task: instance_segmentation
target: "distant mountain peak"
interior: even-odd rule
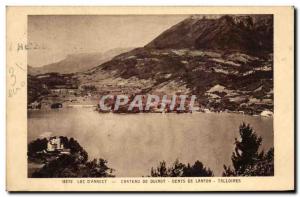
[[[272,51],[273,43],[273,19],[272,15],[218,15],[214,16],[208,15],[209,16],[201,15],[194,15],[173,26],[161,34],[146,46],[148,48],[165,49],[172,48],[176,49],[183,48],[210,49],[230,50],[251,52]]]

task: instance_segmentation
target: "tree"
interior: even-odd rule
[[[70,149],[71,154],[75,154],[78,153],[81,157],[82,163],[85,163],[88,159],[88,154],[79,143],[75,139],[71,137],[70,139],[66,137],[62,136],[60,136],[61,143],[64,145],[64,148],[69,149]]]
[[[239,132],[241,139],[239,140],[235,139],[235,149],[233,153],[231,158],[233,166],[233,169],[224,165],[224,169],[223,176],[270,176],[274,174],[274,152],[271,148],[265,156],[263,151],[259,152],[259,149],[262,143],[262,138],[257,136],[257,135],[250,126],[244,123],[239,127]]]
[[[42,163],[45,164],[42,168],[35,171],[31,176],[34,178],[41,178],[64,177],[113,177],[113,169],[108,167],[107,161],[101,158],[97,160],[88,161],[88,154],[80,144],[73,138],[69,138],[64,136],[60,136],[61,141],[65,148],[70,150],[70,154],[60,154],[59,152],[50,154],[46,153],[41,153],[37,154],[38,151],[46,150],[48,139],[38,139],[32,142],[28,146],[28,156],[30,160],[34,161],[38,160],[42,160]]]
[[[28,144],[28,152],[27,150],[28,160],[30,161],[34,161],[38,163],[40,163],[44,161],[45,160],[44,153],[43,155],[42,151],[46,150],[48,141],[46,138],[42,138],[44,139],[37,139],[33,141]]]
[[[40,139],[39,138],[35,140],[28,144],[28,153],[29,155],[37,152],[45,150],[47,147],[48,140],[46,138]]]
[[[184,173],[186,167],[185,164],[179,162],[178,158],[174,163],[173,165],[174,166],[169,169],[169,175],[172,177],[181,177],[185,174]]]
[[[152,168],[151,169],[151,176],[154,177],[168,177],[167,167],[166,166],[166,162],[164,161],[162,161],[156,169]]]
[[[75,176],[71,176],[72,169],[76,164],[76,160],[75,156],[71,155],[61,155],[59,158],[49,162],[49,163],[44,165],[41,169],[37,171],[32,174],[32,177],[37,178],[44,178],[63,177],[77,177]],[[68,172],[69,173],[64,173],[64,172]]]
[[[213,172],[208,168],[208,169],[199,161],[197,160],[192,166],[188,163],[187,165],[182,163],[177,160],[176,160],[171,167],[167,167],[165,161],[160,162],[159,166],[155,168],[157,169],[152,168],[151,171],[151,176],[154,177],[209,177],[213,176]]]
[[[95,159],[89,162],[83,163],[79,160],[77,155],[61,155],[60,157],[46,164],[40,169],[34,172],[32,175],[33,178],[51,178],[58,177],[56,178],[63,177],[114,177],[114,175],[112,174],[114,170],[108,167],[107,165],[107,161],[101,158],[98,160]]]
[[[114,175],[112,174],[114,170],[108,167],[107,164],[108,162],[105,160],[101,158],[97,161],[95,158],[93,161],[89,162],[86,163],[87,170],[85,174],[82,176],[87,177],[114,177]]]
[[[186,177],[211,177],[213,176],[213,172],[208,168],[208,169],[202,164],[203,163],[197,160],[191,168],[189,163],[188,166],[184,168],[184,171],[183,176]]]
[[[245,176],[273,176],[274,174],[274,150],[272,147],[267,153],[262,155],[261,159],[254,165],[250,166],[245,170],[244,175]]]

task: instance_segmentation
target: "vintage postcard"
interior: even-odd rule
[[[292,6],[278,7],[13,7],[7,6],[7,90],[7,191],[291,191],[295,190],[294,181],[295,168],[294,163],[294,10]]]

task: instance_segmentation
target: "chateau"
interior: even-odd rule
[[[47,145],[47,152],[60,152],[62,154],[70,154],[70,150],[69,149],[65,149],[64,146],[64,145],[61,141],[60,137],[56,136],[54,137],[50,137],[48,142]]]

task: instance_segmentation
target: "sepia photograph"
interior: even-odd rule
[[[291,191],[295,189],[294,142],[294,10],[292,6],[278,7],[84,7],[7,7],[7,116],[6,149],[7,191],[16,191],[190,191]]]
[[[28,75],[27,88],[28,116],[28,177],[37,178],[72,177],[199,177],[224,176],[274,176],[273,118],[273,15],[136,15],[128,16],[29,15],[28,20],[28,47]]]

